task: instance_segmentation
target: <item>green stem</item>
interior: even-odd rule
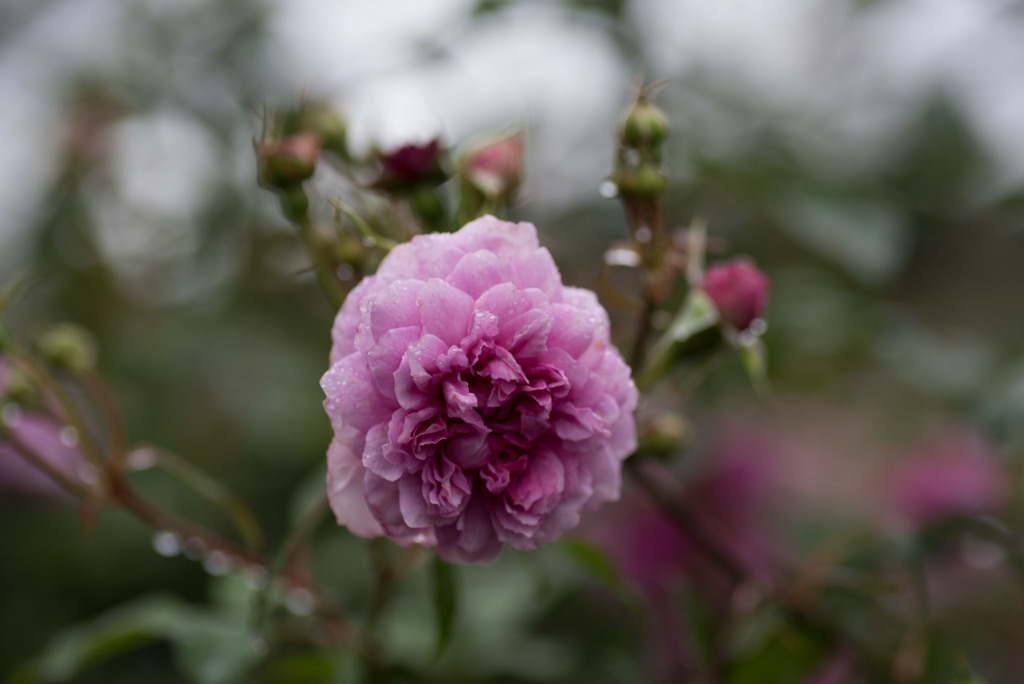
[[[297,228],[299,237],[312,261],[315,273],[322,290],[335,308],[340,308],[345,300],[345,293],[335,276],[321,246],[315,238],[314,227],[308,213],[294,219]]]
[[[329,199],[328,202],[351,221],[353,225],[363,238],[376,246],[388,251],[396,247],[399,243],[381,235],[375,231],[349,206],[337,199]]]
[[[156,466],[187,486],[192,491],[216,506],[225,514],[235,527],[248,549],[257,550],[263,546],[263,534],[257,518],[249,507],[223,484],[181,457],[165,449],[148,447],[154,457]]]

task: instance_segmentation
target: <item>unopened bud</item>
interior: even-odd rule
[[[37,406],[40,402],[40,393],[38,388],[32,381],[28,374],[16,366],[9,366],[4,373],[0,382],[0,399],[8,400],[22,406]]]
[[[315,171],[321,144],[319,137],[311,133],[299,133],[278,139],[268,139],[260,140],[255,143],[258,165],[258,175],[261,183],[271,188],[283,190],[294,188],[312,176]]]
[[[767,304],[770,285],[770,279],[752,263],[742,258],[712,265],[707,269],[700,286],[714,304],[722,321],[740,332],[748,329],[753,321],[761,317]]]
[[[427,143],[417,144],[408,144],[391,151],[380,154],[381,175],[376,184],[380,188],[386,190],[409,190],[425,186],[433,187],[442,183],[449,178],[449,173],[445,170],[444,156],[439,140],[435,138]]]
[[[477,190],[490,199],[508,198],[518,187],[522,178],[525,141],[520,133],[490,139],[472,147],[462,159],[460,172],[465,180]]]
[[[643,162],[634,168],[620,168],[614,175],[612,179],[622,195],[636,197],[642,199],[656,199],[664,193],[667,186],[667,176],[658,167],[651,163]]]
[[[82,375],[94,369],[96,365],[97,355],[97,346],[94,338],[90,332],[80,326],[69,323],[61,323],[50,328],[38,341],[38,350],[45,359],[54,365],[77,375]]]
[[[635,148],[653,148],[658,146],[666,140],[670,131],[670,124],[668,118],[661,109],[642,99],[633,104],[627,111],[620,126],[620,138],[625,145]]]

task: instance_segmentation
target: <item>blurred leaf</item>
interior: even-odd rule
[[[457,602],[457,593],[456,574],[454,566],[442,560],[439,556],[435,555],[433,559],[432,568],[433,594],[437,630],[436,655],[439,657],[447,647],[451,637],[456,616]]]
[[[752,337],[738,340],[735,346],[752,385],[757,393],[762,395],[767,394],[769,388],[767,376],[767,350],[760,337]]]
[[[105,661],[158,640],[171,638],[177,625],[187,623],[192,613],[176,599],[168,596],[151,596],[130,604],[113,609],[93,621],[76,626],[56,636],[39,656],[31,669],[38,681],[45,682],[69,681],[83,671]]]
[[[741,657],[728,677],[729,684],[762,684],[766,682],[801,682],[812,672],[826,654],[823,644],[805,633],[785,626],[771,632],[757,649]]]
[[[237,681],[260,658],[245,624],[210,614],[197,614],[190,618],[187,625],[179,625],[173,636],[178,663],[184,672],[200,684],[226,684]]]
[[[719,316],[713,303],[708,296],[699,290],[692,290],[666,331],[651,350],[643,369],[637,379],[637,385],[642,389],[648,387],[667,372],[676,361],[687,355],[705,351],[707,346],[703,333],[708,333],[717,327]]]
[[[836,263],[863,283],[874,284],[884,282],[896,274],[903,264],[909,249],[909,233],[903,217],[894,206],[875,198],[811,192],[800,190],[781,195],[776,211],[780,224],[805,246]]]
[[[260,657],[254,648],[247,624],[248,613],[241,610],[237,587],[245,585],[239,580],[219,582],[216,589],[215,601],[223,610],[214,612],[190,605],[169,596],[151,596],[116,608],[87,623],[72,628],[57,636],[29,668],[29,681],[52,682],[71,681],[84,671],[117,656],[156,641],[169,641],[173,646],[176,659],[183,673],[200,684],[225,684],[238,681]]]
[[[610,588],[616,590],[622,586],[622,578],[615,564],[601,548],[578,539],[564,540],[560,545],[565,552],[582,567]]]

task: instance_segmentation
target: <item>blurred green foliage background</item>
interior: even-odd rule
[[[914,588],[890,579],[909,534],[887,516],[884,492],[897,464],[927,436],[969,435],[989,445],[1010,493],[992,506],[1016,546],[1022,540],[1021,455],[1024,420],[1024,193],[1024,116],[1019,75],[1024,72],[1024,14],[1017,2],[800,2],[770,10],[736,0],[709,7],[642,1],[367,3],[136,0],[127,3],[4,0],[0,7],[0,208],[0,281],[31,263],[33,284],[8,314],[18,333],[28,338],[56,321],[72,320],[96,332],[101,369],[124,406],[131,439],[168,448],[231,485],[256,511],[274,546],[322,474],[330,430],[317,381],[326,368],[332,312],[308,271],[300,243],[257,184],[251,145],[262,106],[308,92],[328,98],[350,118],[355,145],[389,145],[442,131],[448,144],[516,122],[530,131],[528,181],[512,217],[535,222],[569,283],[592,288],[607,244],[626,237],[620,208],[597,191],[612,165],[613,131],[632,76],[666,80],[657,100],[671,118],[669,220],[682,227],[698,212],[709,219],[712,257],[749,254],[773,280],[768,330],[772,397],[755,398],[736,360],[723,361],[697,393],[669,401],[688,421],[688,446],[673,458],[684,477],[699,478],[722,435],[746,435],[766,451],[780,496],[762,521],[782,548],[856,583],[872,577],[867,593],[912,622]],[[83,682],[346,682],[354,667],[345,657],[291,645],[256,664],[245,632],[244,581],[212,577],[196,562],[154,554],[151,529],[115,510],[86,522],[67,498],[30,496],[8,481],[0,495],[0,674],[21,682],[17,667],[46,652],[53,680]],[[451,648],[438,663],[429,662],[435,630],[425,568],[399,583],[384,626],[395,661],[435,681],[681,682],[650,653],[667,631],[652,618],[641,589],[629,584],[583,536],[527,555],[508,551],[495,567],[460,569],[460,612]],[[955,529],[921,542],[933,598],[928,632],[936,639],[922,671],[901,681],[958,682],[958,653],[991,682],[1016,682],[1024,676],[1022,583],[1006,551]],[[733,647],[743,660],[728,682],[801,682],[828,655],[807,635],[785,636],[772,615],[755,615]],[[134,633],[159,637],[79,672],[55,636],[141,596],[152,602]],[[357,615],[365,608],[369,563],[364,547],[343,530],[326,524],[315,539],[313,562],[320,576]],[[135,481],[152,499],[230,534],[221,514],[167,477],[141,472]],[[854,625],[879,625],[875,610],[853,589],[824,598]],[[325,196],[337,178],[319,178]]]

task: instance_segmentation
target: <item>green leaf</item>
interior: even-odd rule
[[[666,373],[675,362],[687,354],[689,343],[698,341],[696,337],[717,327],[719,315],[712,301],[701,290],[693,289],[669,327],[652,349],[643,370],[637,378],[637,385],[642,389],[647,388]],[[698,343],[693,351],[704,351],[704,345]]]
[[[432,575],[435,615],[437,623],[437,634],[436,657],[440,657],[450,642],[455,620],[457,607],[457,588],[455,567],[435,555],[432,564]]]
[[[224,580],[215,586],[215,602],[221,610],[214,612],[182,602],[173,597],[160,595],[145,597],[133,603],[117,607],[90,622],[76,626],[57,636],[26,670],[27,681],[52,682],[71,682],[83,671],[120,655],[157,641],[166,641],[172,644],[175,658],[183,673],[199,684],[227,684],[240,681],[243,676],[261,657],[254,647],[247,621],[249,612],[241,609],[238,586],[243,586],[240,580]]]
[[[29,668],[36,679],[42,682],[58,682],[69,681],[84,670],[155,641],[169,639],[175,632],[175,626],[186,622],[190,611],[180,601],[168,596],[152,596],[112,610],[89,622],[73,627],[55,637]]]
[[[769,387],[767,376],[767,350],[760,338],[755,336],[746,337],[742,336],[735,343],[735,347],[740,357],[741,361],[755,391],[759,394],[764,395],[768,393]]]
[[[610,588],[616,590],[622,586],[622,579],[618,569],[613,562],[601,548],[580,540],[574,539],[564,541],[559,545],[570,557],[591,574]]]

